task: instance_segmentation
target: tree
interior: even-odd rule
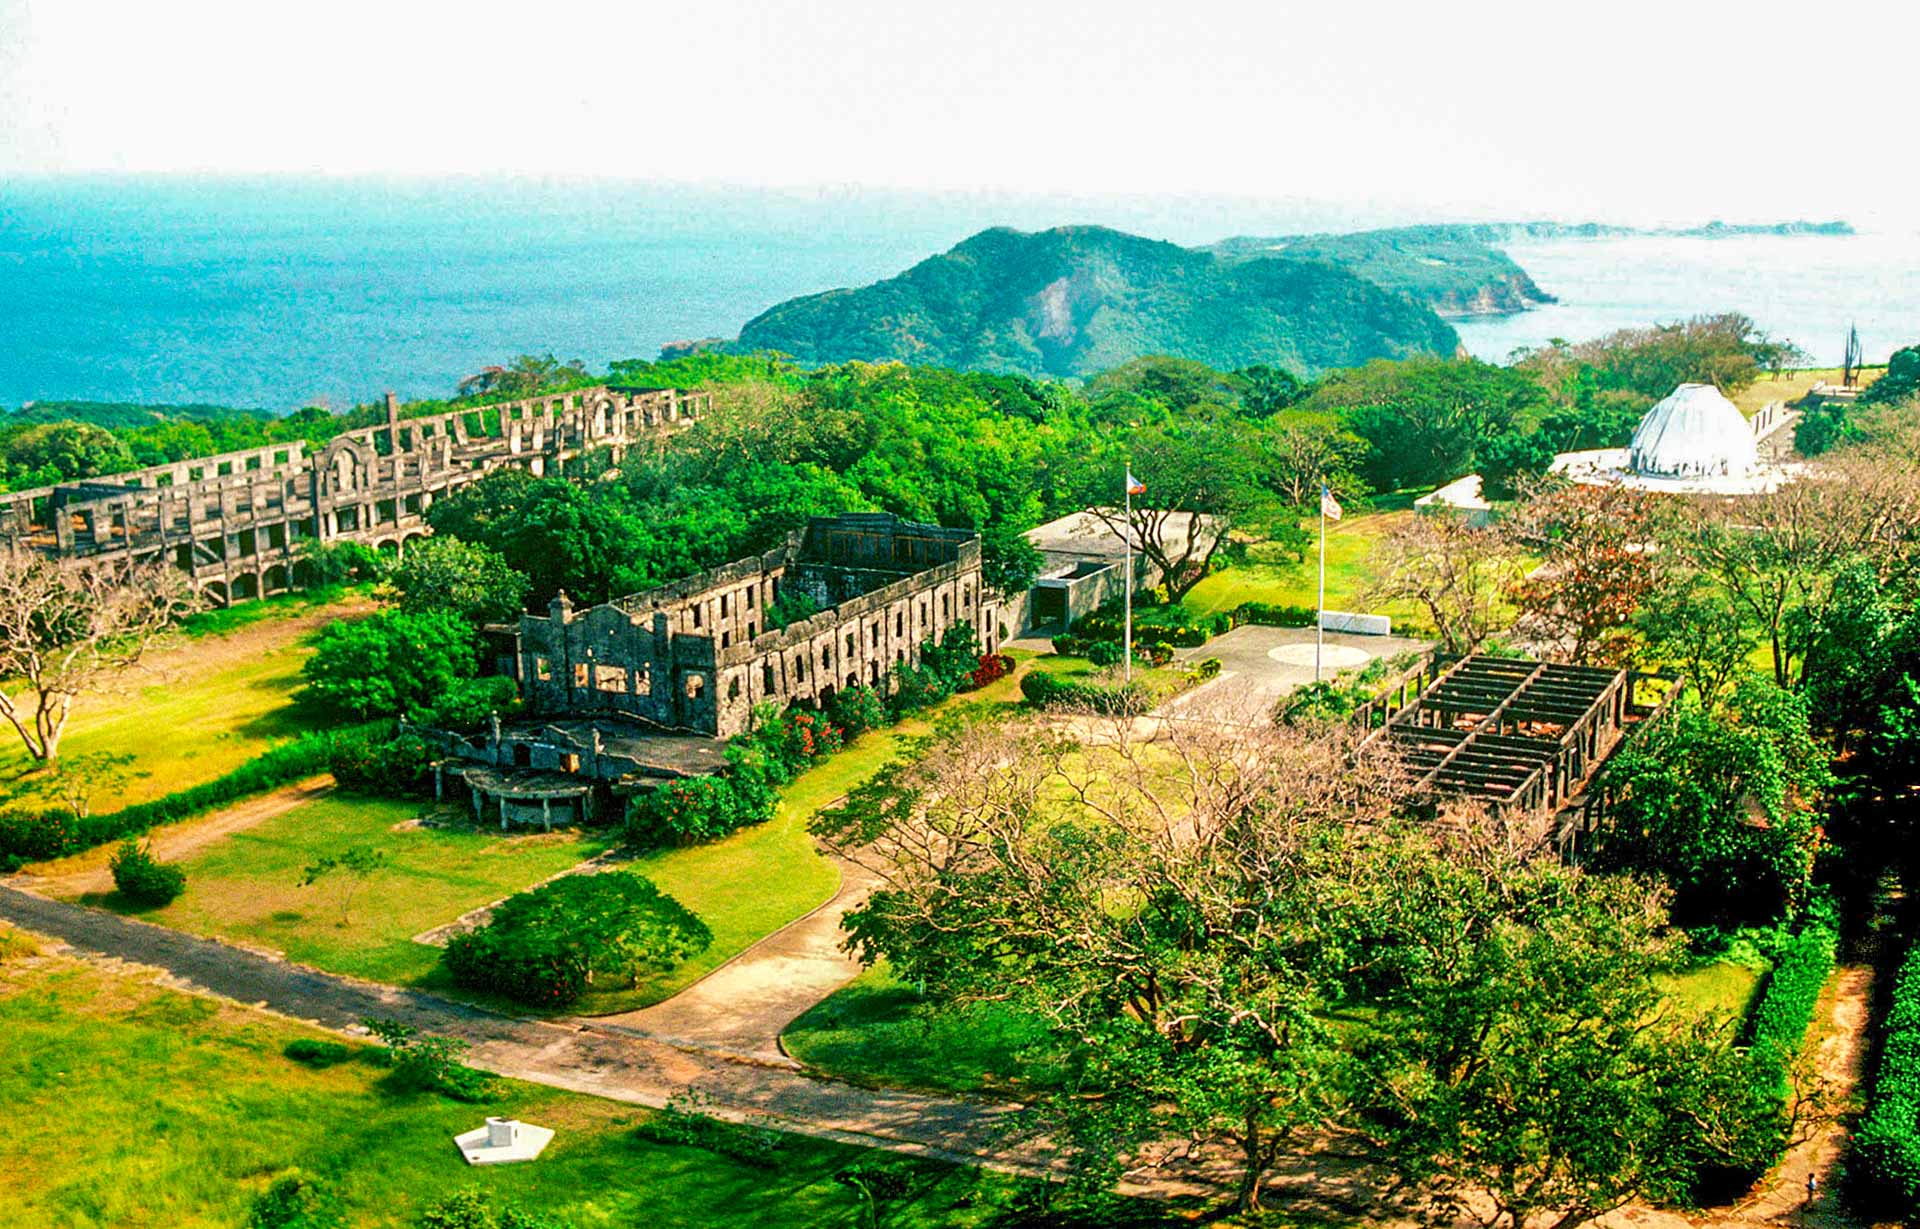
[[[403,716],[426,720],[475,673],[475,654],[469,629],[456,614],[445,611],[420,612],[386,611],[358,620],[330,623],[315,639],[313,652],[301,669],[307,684],[300,697],[356,719]]]
[[[1547,473],[1556,455],[1556,447],[1544,431],[1511,432],[1486,441],[1478,448],[1478,466],[1482,481],[1482,495],[1489,500],[1511,500],[1537,484]]]
[[[351,901],[356,889],[390,864],[386,851],[363,845],[352,845],[336,854],[325,855],[304,868],[300,882],[302,887],[311,886],[337,874],[345,879],[345,887],[341,897],[341,927],[349,923]]]
[[[1410,602],[1425,613],[1448,654],[1471,653],[1501,622],[1501,602],[1509,586],[1519,577],[1519,563],[1507,540],[1493,530],[1475,526],[1469,518],[1441,508],[1405,519],[1374,547],[1374,580],[1366,594],[1367,603]]]
[[[180,573],[162,564],[78,567],[26,555],[10,554],[0,558],[0,678],[23,680],[21,690],[0,687],[0,712],[14,728],[31,758],[46,766],[57,762],[61,738],[76,701],[137,662],[160,634],[198,604]]]
[[[1882,582],[1913,574],[1920,549],[1920,476],[1913,470],[1908,436],[1896,433],[1867,445],[1836,453],[1813,471],[1770,492],[1733,502],[1697,503],[1665,534],[1677,553],[1720,586],[1743,615],[1752,621],[1770,650],[1776,683],[1786,687],[1802,680],[1802,665],[1834,596],[1834,580],[1852,560],[1862,561]]]
[[[1690,1205],[1705,1178],[1726,1167],[1758,1174],[1785,1137],[1780,1108],[1746,1054],[1729,1046],[1726,1019],[1694,1019],[1664,1011],[1658,977],[1678,967],[1683,945],[1668,928],[1659,897],[1633,881],[1585,876],[1547,861],[1524,867],[1489,850],[1482,866],[1445,862],[1404,886],[1408,908],[1424,908],[1431,917],[1383,940],[1420,958],[1397,961],[1374,1026],[1360,1035],[1353,1056],[1355,1126],[1382,1151],[1404,1183],[1449,1220],[1468,1213],[1488,1228],[1524,1229],[1541,1213],[1558,1229],[1584,1224],[1634,1199]]]
[[[530,581],[490,548],[450,537],[431,537],[410,547],[388,578],[404,611],[420,612],[443,610],[454,612],[474,627],[513,620],[521,612]]]
[[[1658,874],[1673,888],[1676,912],[1685,923],[1768,923],[1805,903],[1820,842],[1820,795],[1832,782],[1825,751],[1811,733],[1807,699],[1762,680],[1748,680],[1717,711],[1693,701],[1624,745],[1603,768],[1593,787],[1605,800],[1592,838],[1595,862],[1599,867]]]
[[[1504,526],[1516,543],[1540,552],[1544,560],[1533,572],[1510,587],[1509,595],[1520,613],[1514,629],[1550,654],[1575,663],[1622,664],[1632,648],[1631,621],[1657,582],[1653,503],[1648,495],[1622,486],[1567,485],[1540,494],[1517,509]]]
[[[4,449],[6,459],[11,466],[23,471],[42,471],[56,482],[89,478],[134,469],[134,459],[124,444],[111,432],[101,427],[79,421],[64,421],[26,427],[5,440]]]
[[[453,937],[442,958],[460,985],[500,993],[535,1006],[562,1007],[580,998],[598,975],[614,975],[634,985],[642,972],[669,969],[710,945],[712,934],[700,919],[644,877],[625,872],[565,876],[510,898],[495,908],[486,926]]]
[[[1260,471],[1266,483],[1290,509],[1316,506],[1323,487],[1342,497],[1365,494],[1365,485],[1353,471],[1366,452],[1367,444],[1354,434],[1326,421],[1301,424],[1288,424],[1265,432],[1260,436],[1261,456]]]
[[[1040,730],[992,724],[962,727],[947,738],[920,741],[843,805],[816,818],[816,834],[881,874],[884,884],[847,919],[853,948],[867,961],[885,957],[899,976],[945,1001],[1002,1000],[1045,1019],[1070,1054],[1069,1088],[1047,1108],[1092,1174],[1110,1175],[1133,1150],[1181,1135],[1196,1145],[1229,1144],[1238,1160],[1240,1207],[1258,1208],[1263,1177],[1300,1130],[1325,1120],[1334,1096],[1334,1039],[1314,1010],[1314,985],[1300,949],[1313,892],[1301,890],[1302,865],[1331,869],[1312,854],[1318,838],[1356,818],[1378,815],[1383,778],[1355,770],[1347,740],[1318,731],[1224,732],[1181,726],[1149,752],[1135,739],[1092,757]]]
[[[1211,422],[1180,429],[1152,428],[1123,439],[1113,439],[1078,468],[1075,478],[1077,497],[1109,532],[1138,544],[1138,551],[1160,572],[1171,599],[1178,602],[1204,578],[1216,555],[1231,534],[1258,506],[1261,494],[1255,475],[1252,450],[1242,433],[1229,424]],[[1125,511],[1122,487],[1129,472],[1146,488],[1132,498],[1131,524]]]
[[[1295,404],[1311,391],[1311,386],[1284,368],[1265,365],[1254,365],[1237,370],[1233,374],[1241,383],[1241,401],[1247,412],[1260,417],[1268,417]]]
[[[1358,369],[1336,373],[1324,380],[1298,408],[1335,415],[1345,428],[1366,441],[1368,449],[1360,464],[1360,475],[1376,492],[1437,485],[1472,471],[1480,443],[1512,432],[1530,430],[1550,402],[1545,389],[1529,374],[1470,360],[1417,359],[1401,361],[1375,360]]]
[[[1634,617],[1633,626],[1653,662],[1677,668],[1691,692],[1709,706],[1715,705],[1743,670],[1757,642],[1751,628],[1725,592],[1704,575],[1690,570],[1670,575],[1659,587],[1657,599],[1642,606]]]

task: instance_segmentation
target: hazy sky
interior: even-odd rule
[[[0,173],[77,171],[583,174],[686,181],[1300,198],[1422,207],[1441,212],[1685,221],[1815,216],[1920,226],[1911,142],[1920,6],[1903,0],[1428,3],[988,0],[932,6],[911,0],[595,2],[584,0],[325,0],[0,0]]]

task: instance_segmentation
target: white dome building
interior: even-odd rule
[[[1724,395],[1710,385],[1691,383],[1681,385],[1645,414],[1629,445],[1629,468],[1633,474],[1649,477],[1686,479],[1705,478],[1749,479],[1760,470],[1757,442],[1750,423]]]

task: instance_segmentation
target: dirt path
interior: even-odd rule
[[[1732,1207],[1689,1216],[1646,1208],[1625,1209],[1601,1222],[1616,1229],[1743,1229],[1806,1226],[1810,1229],[1853,1229],[1860,1224],[1842,1206],[1835,1169],[1850,1136],[1849,1119],[1863,1077],[1872,977],[1871,967],[1845,967],[1821,1001],[1815,1027],[1816,1071],[1826,1084],[1836,1116],[1793,1147],[1754,1192]],[[1808,1175],[1818,1178],[1818,1195],[1810,1202],[1807,1197]]]
[[[869,895],[878,878],[864,868],[841,860],[841,884],[836,894],[821,906],[756,943],[691,986],[659,1004],[636,1011],[595,1018],[596,1026],[632,1031],[676,1045],[710,1050],[722,1055],[799,1068],[780,1046],[780,1036],[789,1024],[857,976],[863,966],[841,949],[841,919]]]
[[[212,813],[152,831],[147,838],[157,859],[176,862],[219,840],[258,825],[331,793],[335,787],[331,776],[322,775],[289,785]],[[110,891],[113,886],[108,864],[114,846],[109,845],[28,869],[8,881],[37,893],[68,900],[89,893]]]

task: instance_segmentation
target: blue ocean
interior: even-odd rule
[[[0,407],[47,399],[214,403],[284,410],[304,404],[352,405],[391,389],[405,397],[446,396],[463,375],[528,351],[601,365],[614,358],[652,357],[669,341],[734,334],[745,320],[786,297],[886,277],[984,227],[1099,223],[1188,244],[1234,235],[1336,230],[1434,220],[1376,209],[1231,200],[1099,199],[668,187],[601,182],[153,179],[34,179],[0,184]],[[1845,238],[1638,239],[1533,243],[1509,249],[1561,304],[1519,316],[1459,325],[1467,346],[1490,359],[1553,337],[1582,338],[1622,326],[1737,307],[1825,362],[1837,362],[1849,323],[1857,322],[1871,359],[1920,338],[1920,234],[1869,234]]]

